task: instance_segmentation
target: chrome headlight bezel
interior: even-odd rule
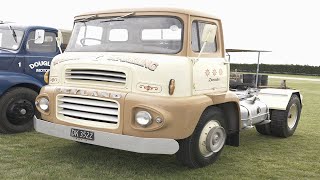
[[[136,123],[143,127],[146,127],[150,125],[151,123],[152,125],[152,117],[150,113],[146,111],[138,111],[135,116],[135,119]]]
[[[37,104],[37,105],[39,108],[40,109],[45,112],[48,112],[49,110],[50,103],[48,98],[44,97],[42,97],[38,99]]]

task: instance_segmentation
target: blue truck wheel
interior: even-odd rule
[[[0,133],[17,133],[32,130],[33,126],[33,115],[37,114],[34,103],[37,93],[31,89],[22,87],[18,87],[10,90],[3,95],[0,100]]]

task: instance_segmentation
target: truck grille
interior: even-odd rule
[[[99,70],[81,69],[68,69],[70,70],[66,70],[66,74],[65,75],[66,79],[70,80],[85,81],[90,81],[103,82],[110,83],[114,85],[125,85],[126,81],[126,74],[122,72],[107,70]]]
[[[88,98],[77,97],[69,96],[59,96],[58,99],[58,116],[62,117],[62,120],[77,124],[84,125],[101,127],[105,127],[106,124],[108,124],[108,127],[117,127],[119,120],[119,108],[117,103],[112,101],[107,101]]]

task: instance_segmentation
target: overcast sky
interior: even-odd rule
[[[2,0],[0,8],[0,20],[9,21],[26,24],[46,25],[59,28],[68,29],[72,29],[74,16],[86,12],[116,8],[145,7],[176,7],[203,11],[215,15],[222,19],[223,24],[226,48],[236,48],[249,49],[270,50],[274,52],[262,54],[261,59],[262,63],[269,64],[296,64],[320,66],[320,25],[319,21],[320,13],[318,1],[314,0],[227,0],[127,0],[78,0],[74,1],[68,0],[28,0],[22,1]],[[246,55],[241,53],[232,54],[231,62],[246,63],[255,63],[257,58],[257,54]]]

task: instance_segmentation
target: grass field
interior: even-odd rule
[[[286,77],[301,78],[317,79],[320,79],[320,76],[315,76],[301,75],[297,75],[283,74],[268,74],[271,76],[277,76]]]
[[[117,150],[88,145],[83,145],[73,142],[56,138],[33,132],[11,135],[0,135],[0,179],[282,179],[320,179],[320,82],[296,81],[288,80],[288,85],[294,88],[301,89],[304,99],[304,106],[300,123],[294,135],[287,139],[271,137],[260,135],[253,129],[242,132],[241,137],[241,143],[240,147],[232,147],[226,146],[219,160],[213,165],[200,169],[190,169],[180,166],[176,161],[174,156],[162,155],[153,155],[139,154]],[[272,80],[271,84],[279,83],[281,80]]]

